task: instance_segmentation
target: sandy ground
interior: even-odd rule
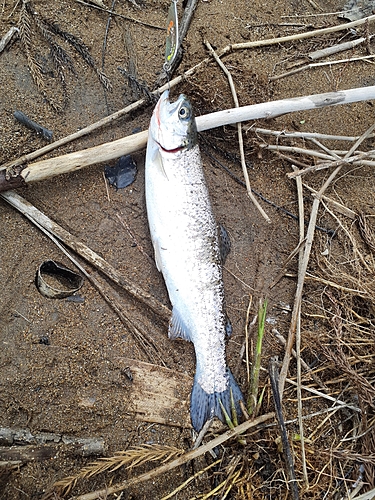
[[[83,303],[46,299],[39,294],[33,281],[38,267],[44,260],[55,259],[72,268],[67,258],[42,233],[0,199],[0,346],[0,427],[29,430],[33,435],[44,432],[81,438],[104,438],[105,455],[145,443],[171,445],[187,450],[192,445],[188,401],[194,369],[194,354],[192,344],[168,341],[166,323],[101,276],[103,287],[114,293],[132,320],[153,339],[169,372],[160,371],[164,380],[169,376],[176,407],[164,408],[157,387],[146,394],[147,376],[136,370],[132,383],[124,370],[133,360],[161,365],[160,359],[150,359],[88,279],[79,293],[84,299]],[[52,131],[57,140],[126,106],[135,98],[119,68],[136,67],[138,79],[153,89],[163,63],[165,35],[164,29],[169,1],[147,0],[140,9],[127,2],[113,2],[115,12],[155,26],[151,27],[114,16],[109,25],[104,51],[103,44],[109,14],[73,1],[45,2],[34,0],[33,10],[85,42],[98,68],[102,68],[113,85],[112,93],[104,90],[95,72],[64,41],[59,41],[72,55],[76,72],[66,75],[67,102],[61,113],[52,109],[33,83],[23,47],[18,39],[0,55],[0,159],[2,164],[43,146],[46,141],[14,120],[13,111],[20,110]],[[299,239],[297,222],[275,207],[260,201],[273,222],[268,225],[248,199],[244,189],[208,156],[213,155],[242,180],[240,162],[224,156],[210,146],[238,155],[235,128],[226,127],[203,133],[202,146],[205,172],[216,217],[229,231],[232,247],[224,273],[227,308],[234,329],[227,348],[229,366],[238,372],[237,379],[246,392],[246,371],[240,357],[250,294],[253,301],[250,317],[254,316],[259,298],[269,298],[263,367],[270,356],[284,354],[271,331],[274,327],[287,337],[295,287],[296,260],[288,265],[289,276],[270,288]],[[102,164],[31,185],[18,191],[29,201],[112,264],[121,274],[169,306],[165,286],[153,262],[145,208],[144,185],[144,150],[133,155],[139,170],[134,184],[122,190],[106,189]],[[232,53],[223,59],[233,75],[241,105],[370,85],[374,82],[372,65],[362,62],[321,67],[271,82],[268,77],[285,71],[289,63],[313,50],[350,39],[350,33],[344,31],[315,39]],[[208,56],[202,40],[207,39],[217,49],[233,43],[294,34],[343,22],[335,16],[306,17],[317,12],[308,2],[225,0],[200,1],[184,45],[184,58],[176,74],[181,74]],[[0,499],[38,499],[52,482],[78,471],[93,458],[81,457],[73,446],[56,443],[53,458],[27,461],[13,471],[0,475]],[[298,214],[295,182],[286,177],[291,165],[261,148],[263,139],[250,131],[244,136],[251,186],[277,206]],[[296,130],[345,135],[361,135],[373,122],[373,103],[362,103],[287,115],[256,125],[277,130]],[[226,78],[214,62],[208,63],[171,93],[175,96],[183,92],[191,99],[196,115],[232,107],[233,103]],[[336,182],[330,194],[355,211],[373,212],[374,178],[370,167],[351,171]],[[53,156],[83,149],[147,129],[153,106],[149,105],[104,128],[59,149]],[[275,430],[252,439],[250,460],[258,460],[254,484],[263,483],[284,466],[274,441],[279,433]],[[161,498],[210,461],[208,457],[192,466],[178,469],[132,489],[129,498]],[[49,55],[49,48],[36,23],[31,20],[31,50],[42,68],[48,98],[63,103],[63,92]],[[326,361],[314,341],[327,326],[317,318],[305,317],[306,335],[302,348],[307,361],[324,365]],[[0,22],[0,36],[12,26],[18,26],[21,6],[5,1]],[[214,487],[207,474],[189,485],[177,498],[191,498]],[[323,457],[311,467],[311,476],[318,485],[306,498],[325,490],[326,477],[314,475],[328,461]],[[253,494],[258,498],[285,498],[285,488],[272,485]],[[111,475],[78,486],[74,494],[108,486]],[[290,388],[285,401],[285,418],[296,418],[295,394]],[[327,229],[337,229],[337,223],[322,209],[316,223]],[[328,173],[322,172],[307,178],[313,187],[320,187]],[[142,404],[153,392],[158,393],[148,416],[142,409]],[[261,413],[274,410],[268,385]],[[324,400],[307,402],[306,412],[325,407]],[[314,251],[320,252],[331,237],[323,232]],[[336,12],[343,7],[328,1],[322,6],[326,12]],[[321,421],[306,420],[306,436]],[[165,424],[155,423],[161,405]],[[114,482],[134,474],[119,471]],[[309,211],[311,199],[306,191],[306,206]],[[366,55],[363,45],[354,54]],[[345,419],[340,414],[331,426]],[[354,481],[357,469],[350,470]],[[302,478],[298,462],[298,479]]]

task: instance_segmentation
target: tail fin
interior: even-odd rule
[[[195,430],[199,432],[207,420],[211,419],[215,416],[224,422],[224,417],[220,405],[220,400],[229,416],[231,415],[231,397],[230,392],[232,389],[233,398],[236,408],[237,414],[241,415],[241,410],[238,402],[243,399],[242,393],[229,368],[227,368],[228,382],[227,388],[221,392],[207,393],[201,386],[195,377],[192,391],[190,408],[192,424]]]

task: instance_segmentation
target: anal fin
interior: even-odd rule
[[[173,339],[180,338],[191,342],[191,335],[182,318],[178,311],[173,307],[171,320],[170,321],[168,333],[169,338]]]

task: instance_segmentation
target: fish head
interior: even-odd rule
[[[190,149],[197,144],[197,132],[195,120],[191,104],[185,95],[181,94],[175,102],[169,102],[169,90],[166,90],[161,96],[154,110],[150,125],[150,132],[153,139],[157,143],[162,154],[177,154],[182,151]]]

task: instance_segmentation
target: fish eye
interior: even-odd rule
[[[191,114],[190,109],[186,106],[181,106],[181,107],[179,110],[179,117],[182,119],[186,120],[190,118]]]

